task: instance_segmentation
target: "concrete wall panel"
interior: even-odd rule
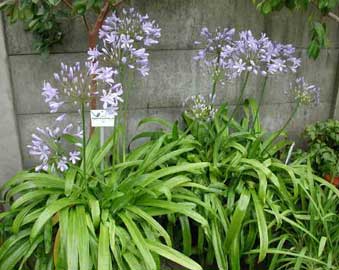
[[[19,144],[17,128],[12,96],[10,75],[9,70],[7,53],[6,55],[5,37],[3,29],[2,17],[0,13],[0,83],[0,117],[0,185],[15,174],[19,170],[22,168],[22,163],[20,151],[20,144]]]

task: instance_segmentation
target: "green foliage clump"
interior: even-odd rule
[[[313,174],[310,164],[302,164],[298,161],[288,165],[278,159],[279,153],[292,142],[285,140],[271,143],[279,131],[269,134],[262,129],[258,118],[253,124],[258,108],[254,100],[247,100],[243,106],[243,116],[240,122],[229,118],[226,104],[221,106],[212,121],[194,121],[188,113],[183,115],[186,125],[185,132],[191,134],[196,141],[195,148],[192,152],[187,153],[186,157],[189,162],[209,162],[205,174],[192,176],[194,183],[187,197],[176,195],[179,197],[198,202],[197,210],[209,223],[207,230],[188,218],[182,217],[169,221],[169,231],[181,230],[181,235],[174,234],[175,241],[180,246],[185,254],[197,259],[204,269],[256,269],[261,266],[271,270],[296,268],[313,269],[324,267],[324,269],[336,269],[339,263],[332,248],[339,244],[336,232],[339,220],[336,214],[339,192],[330,184]],[[149,131],[143,134],[154,139],[162,133]]]
[[[67,21],[77,16],[85,16],[91,13],[98,14],[103,6],[104,0],[35,0],[24,0],[20,1],[10,0],[5,0],[0,3],[0,9],[8,18],[10,23],[15,23],[19,21],[23,22],[26,31],[32,32],[35,38],[33,46],[35,50],[41,53],[46,53],[54,45],[62,42],[64,34],[62,23]],[[115,1],[110,0],[111,3],[115,3]]]
[[[4,185],[6,201],[10,203],[10,210],[0,214],[4,222],[10,221],[11,235],[0,247],[0,269],[4,270],[33,268],[38,269],[98,269],[102,270],[117,269],[160,269],[160,256],[194,270],[201,269],[199,265],[173,248],[171,238],[156,217],[169,218],[175,214],[192,219],[204,229],[208,225],[206,220],[194,210],[197,202],[190,198],[187,189],[192,183],[188,173],[201,174],[208,163],[189,163],[181,159],[182,155],[191,151],[194,147],[194,143],[189,136],[182,134],[170,144],[171,134],[167,134],[153,141],[142,145],[129,153],[124,162],[100,169],[104,158],[110,153],[114,140],[114,134],[106,142],[104,146],[100,147],[98,132],[91,139],[87,147],[87,172],[91,176],[88,182],[83,182],[82,171],[83,164],[71,168],[64,177],[45,173],[21,172]]]
[[[332,119],[322,122],[318,122],[314,124],[307,127],[305,131],[305,136],[308,142],[308,152],[310,155],[312,166],[318,175],[323,176],[326,174],[330,174],[331,176],[335,176],[339,175],[339,121]]]

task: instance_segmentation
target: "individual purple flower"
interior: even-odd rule
[[[57,169],[58,169],[62,172],[66,171],[68,168],[67,162],[67,158],[66,157],[62,157],[57,163]]]
[[[76,164],[78,160],[79,162],[80,158],[80,152],[78,151],[71,151],[73,152],[69,152],[69,160],[73,163],[71,164]]]
[[[45,97],[45,102],[50,102],[52,99],[57,98],[58,98],[58,89],[52,87],[50,83],[45,81],[42,90],[42,96]]]
[[[116,85],[116,87],[112,89],[106,90],[104,88],[102,96],[100,97],[100,101],[103,102],[103,108],[106,109],[111,109],[109,110],[116,112],[113,114],[116,114],[118,110],[118,104],[123,101],[121,97],[123,92],[121,86],[122,85]]]
[[[290,86],[289,90],[285,92],[291,99],[301,105],[306,105],[304,106],[312,105],[316,105],[316,106],[320,104],[320,88],[314,85],[306,83],[304,77],[299,77],[301,78],[297,78],[295,82],[290,84]]]
[[[62,101],[60,102],[50,101],[48,105],[49,105],[50,111],[50,113],[54,113],[58,112],[59,108],[65,103]]]
[[[40,165],[36,166],[35,171],[38,172],[42,171],[42,170],[44,171],[48,171],[49,166],[47,166],[49,165],[45,162],[41,163]]]
[[[129,50],[133,47],[134,40],[132,39],[131,39],[129,35],[121,34],[120,39],[120,46],[122,49]]]
[[[93,61],[95,61],[101,54],[97,48],[97,47],[93,48],[89,48],[88,53],[88,60]]]
[[[137,69],[143,77],[148,76],[149,74],[149,70],[150,70],[148,66],[141,66],[141,67]]]
[[[65,119],[66,115],[65,113],[63,114],[62,114],[58,117],[57,117],[55,121],[57,122],[61,122]]]
[[[33,133],[32,136],[32,144],[27,146],[29,150],[29,154],[33,156],[37,156],[41,162],[47,160],[51,152],[51,150],[49,146],[37,135]]]
[[[98,68],[95,73],[96,75],[95,79],[98,81],[98,80],[106,82],[106,83],[111,85],[115,83],[114,77],[117,73],[117,71],[111,67],[101,67],[103,68]]]

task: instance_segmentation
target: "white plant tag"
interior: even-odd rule
[[[91,110],[90,113],[91,117],[91,121],[92,127],[114,127],[114,115],[109,113],[107,110]]]

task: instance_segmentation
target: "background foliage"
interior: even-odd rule
[[[9,19],[10,23],[15,23],[19,21],[23,22],[24,26],[26,30],[32,32],[35,38],[33,46],[38,51],[43,53],[47,52],[55,44],[61,43],[64,35],[62,27],[62,23],[67,23],[67,21],[77,16],[81,16],[86,24],[87,30],[90,30],[88,19],[87,16],[95,14],[99,15],[106,1],[111,5],[112,5],[118,1],[112,0],[31,0],[24,0],[20,1],[10,0],[5,0],[0,3],[0,8]]]
[[[252,0],[262,14],[266,15],[274,12],[282,10],[283,8],[287,8],[292,11],[307,12],[309,13],[309,21],[311,28],[311,39],[308,48],[308,55],[312,58],[316,59],[319,55],[320,49],[325,47],[328,45],[327,32],[327,24],[324,18],[328,17],[334,20],[339,24],[339,17],[335,14],[338,10],[339,4],[339,0]]]

